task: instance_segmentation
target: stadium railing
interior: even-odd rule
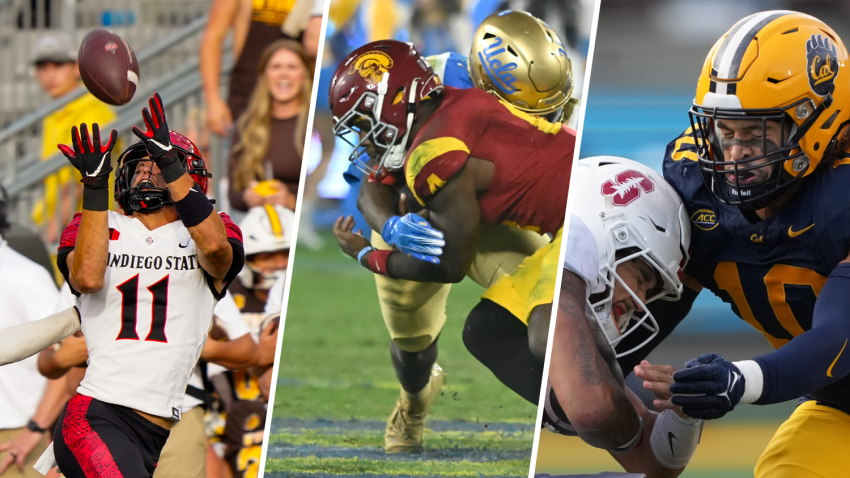
[[[119,147],[126,147],[137,140],[130,129],[133,124],[142,124],[140,111],[151,94],[157,90],[166,102],[169,125],[173,129],[187,135],[199,146],[204,153],[214,178],[210,192],[211,196],[218,198],[223,196],[219,188],[219,179],[226,176],[227,168],[224,140],[206,133],[203,93],[199,70],[198,48],[208,16],[203,15],[136,54],[140,64],[140,85],[131,102],[115,109],[117,118],[109,127],[119,131]],[[40,157],[40,131],[42,122],[46,116],[86,93],[85,87],[81,87],[62,99],[48,103],[0,130],[0,179],[10,196],[9,215],[11,221],[41,233],[45,225],[35,225],[31,219],[34,205],[43,197],[43,180],[69,163],[58,151],[43,162]],[[227,81],[233,62],[232,55],[228,54],[222,60],[222,85]],[[74,188],[70,188],[74,205],[78,199],[75,195]],[[61,196],[56,198],[57,206],[62,200]],[[118,159],[117,150],[112,159]]]

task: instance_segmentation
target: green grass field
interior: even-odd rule
[[[299,247],[294,261],[291,292],[284,334],[266,471],[276,476],[338,476],[343,475],[402,476],[528,476],[536,409],[501,384],[465,350],[460,336],[465,317],[478,301],[482,288],[468,280],[454,286],[447,307],[448,319],[439,343],[439,363],[447,373],[447,382],[432,409],[425,437],[425,452],[413,455],[385,455],[382,448],[384,424],[400,392],[389,357],[389,336],[382,321],[372,274],[341,253],[332,236],[325,234],[326,246],[318,252]]]
[[[448,304],[448,320],[440,341],[440,365],[447,371],[448,381],[430,416],[423,454],[412,455],[385,455],[382,448],[384,425],[399,393],[388,351],[389,338],[381,318],[372,275],[339,251],[332,236],[325,234],[326,246],[318,252],[299,247],[295,260],[291,293],[285,328],[266,471],[274,478],[285,476],[337,477],[344,476],[528,476],[536,410],[501,384],[464,349],[460,334],[466,315],[478,301],[481,288],[468,280],[453,287]],[[757,459],[777,427],[794,409],[791,403],[765,407],[740,407],[722,420],[708,424],[691,465],[681,476],[685,478],[750,477]],[[606,452],[587,446],[577,438],[563,437],[543,432],[536,471],[551,473],[595,473],[620,469]],[[670,339],[686,346],[685,356],[672,360],[676,364],[690,358],[692,338],[675,338]],[[748,357],[749,351],[742,350],[739,355]]]

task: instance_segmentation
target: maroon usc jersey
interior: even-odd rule
[[[573,130],[524,113],[482,91],[475,89],[457,89],[446,86],[440,106],[415,137],[406,159],[404,170],[406,182],[420,203],[425,205],[427,201],[460,171],[470,157],[488,160],[495,165],[494,174],[485,191],[478,194],[482,223],[487,225],[510,224],[542,233],[554,233],[563,225],[576,136]]]

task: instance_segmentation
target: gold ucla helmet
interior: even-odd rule
[[[830,27],[812,16],[790,11],[767,11],[751,15],[739,21],[714,45],[704,63],[690,115],[701,171],[706,185],[720,201],[752,211],[763,208],[799,179],[812,173],[823,159],[838,143],[839,133],[850,120],[850,72],[847,64],[848,54],[842,41]],[[761,138],[754,134],[754,139],[761,142],[761,154],[735,161],[724,157],[718,121],[753,120]],[[782,132],[780,142],[776,145],[767,139],[768,122],[777,122]],[[754,184],[751,179],[758,168],[771,168],[766,179]]]
[[[573,86],[571,63],[563,43],[555,32],[544,22],[525,12],[503,11],[487,17],[476,30],[468,62],[469,70],[474,86],[498,97],[520,110],[533,115],[548,115],[561,109],[570,98]]]

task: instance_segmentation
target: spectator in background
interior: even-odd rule
[[[45,434],[57,418],[70,395],[66,393],[63,381],[49,381],[39,375],[36,365],[37,358],[33,356],[25,360],[0,367],[0,478],[19,477],[42,478],[32,467],[50,440]],[[10,248],[2,236],[4,228],[0,228],[0,311],[0,329],[41,319],[51,314],[58,295],[53,279],[45,269]],[[5,210],[5,199],[0,199],[0,224],[6,225]]]
[[[53,100],[57,100],[74,91],[81,84],[77,62],[77,43],[63,32],[46,32],[38,41],[35,47],[32,61],[37,80],[42,88]],[[60,228],[69,222],[73,214],[81,209],[82,186],[79,182],[79,174],[70,166],[65,166],[57,172],[44,179],[44,198],[35,204],[32,217],[33,222],[40,226],[47,226],[43,238],[51,244],[57,241]],[[58,154],[57,145],[66,141],[67,132],[75,125],[82,123],[106,125],[115,119],[115,115],[109,107],[87,92],[86,94],[62,107],[45,117],[42,127],[42,137],[41,160],[45,161]],[[57,195],[61,198],[57,215]]]
[[[239,119],[230,166],[230,192],[229,197],[232,208],[243,211],[255,206],[266,204],[278,204],[294,211],[300,175],[312,86],[312,77],[305,52],[299,43],[289,40],[278,40],[267,47],[262,53],[258,68],[260,75],[246,111]]]
[[[307,55],[315,59],[321,25],[321,9],[314,8],[316,3],[323,3],[323,0],[298,0],[284,1],[262,0],[215,0],[200,48],[200,67],[207,109],[207,125],[216,135],[226,136],[235,119],[240,116],[247,106],[253,88],[257,81],[257,65],[266,46],[279,39],[297,40],[302,36],[308,47]],[[224,41],[230,29],[233,29],[233,52],[235,64],[231,73],[229,91],[226,103],[221,96],[219,87]],[[308,11],[312,16],[308,22],[288,22],[296,25],[286,29],[290,34],[284,33],[284,25],[290,13]],[[293,35],[300,30],[299,24],[306,29],[298,36]],[[307,3],[312,8],[304,9],[301,3]]]

